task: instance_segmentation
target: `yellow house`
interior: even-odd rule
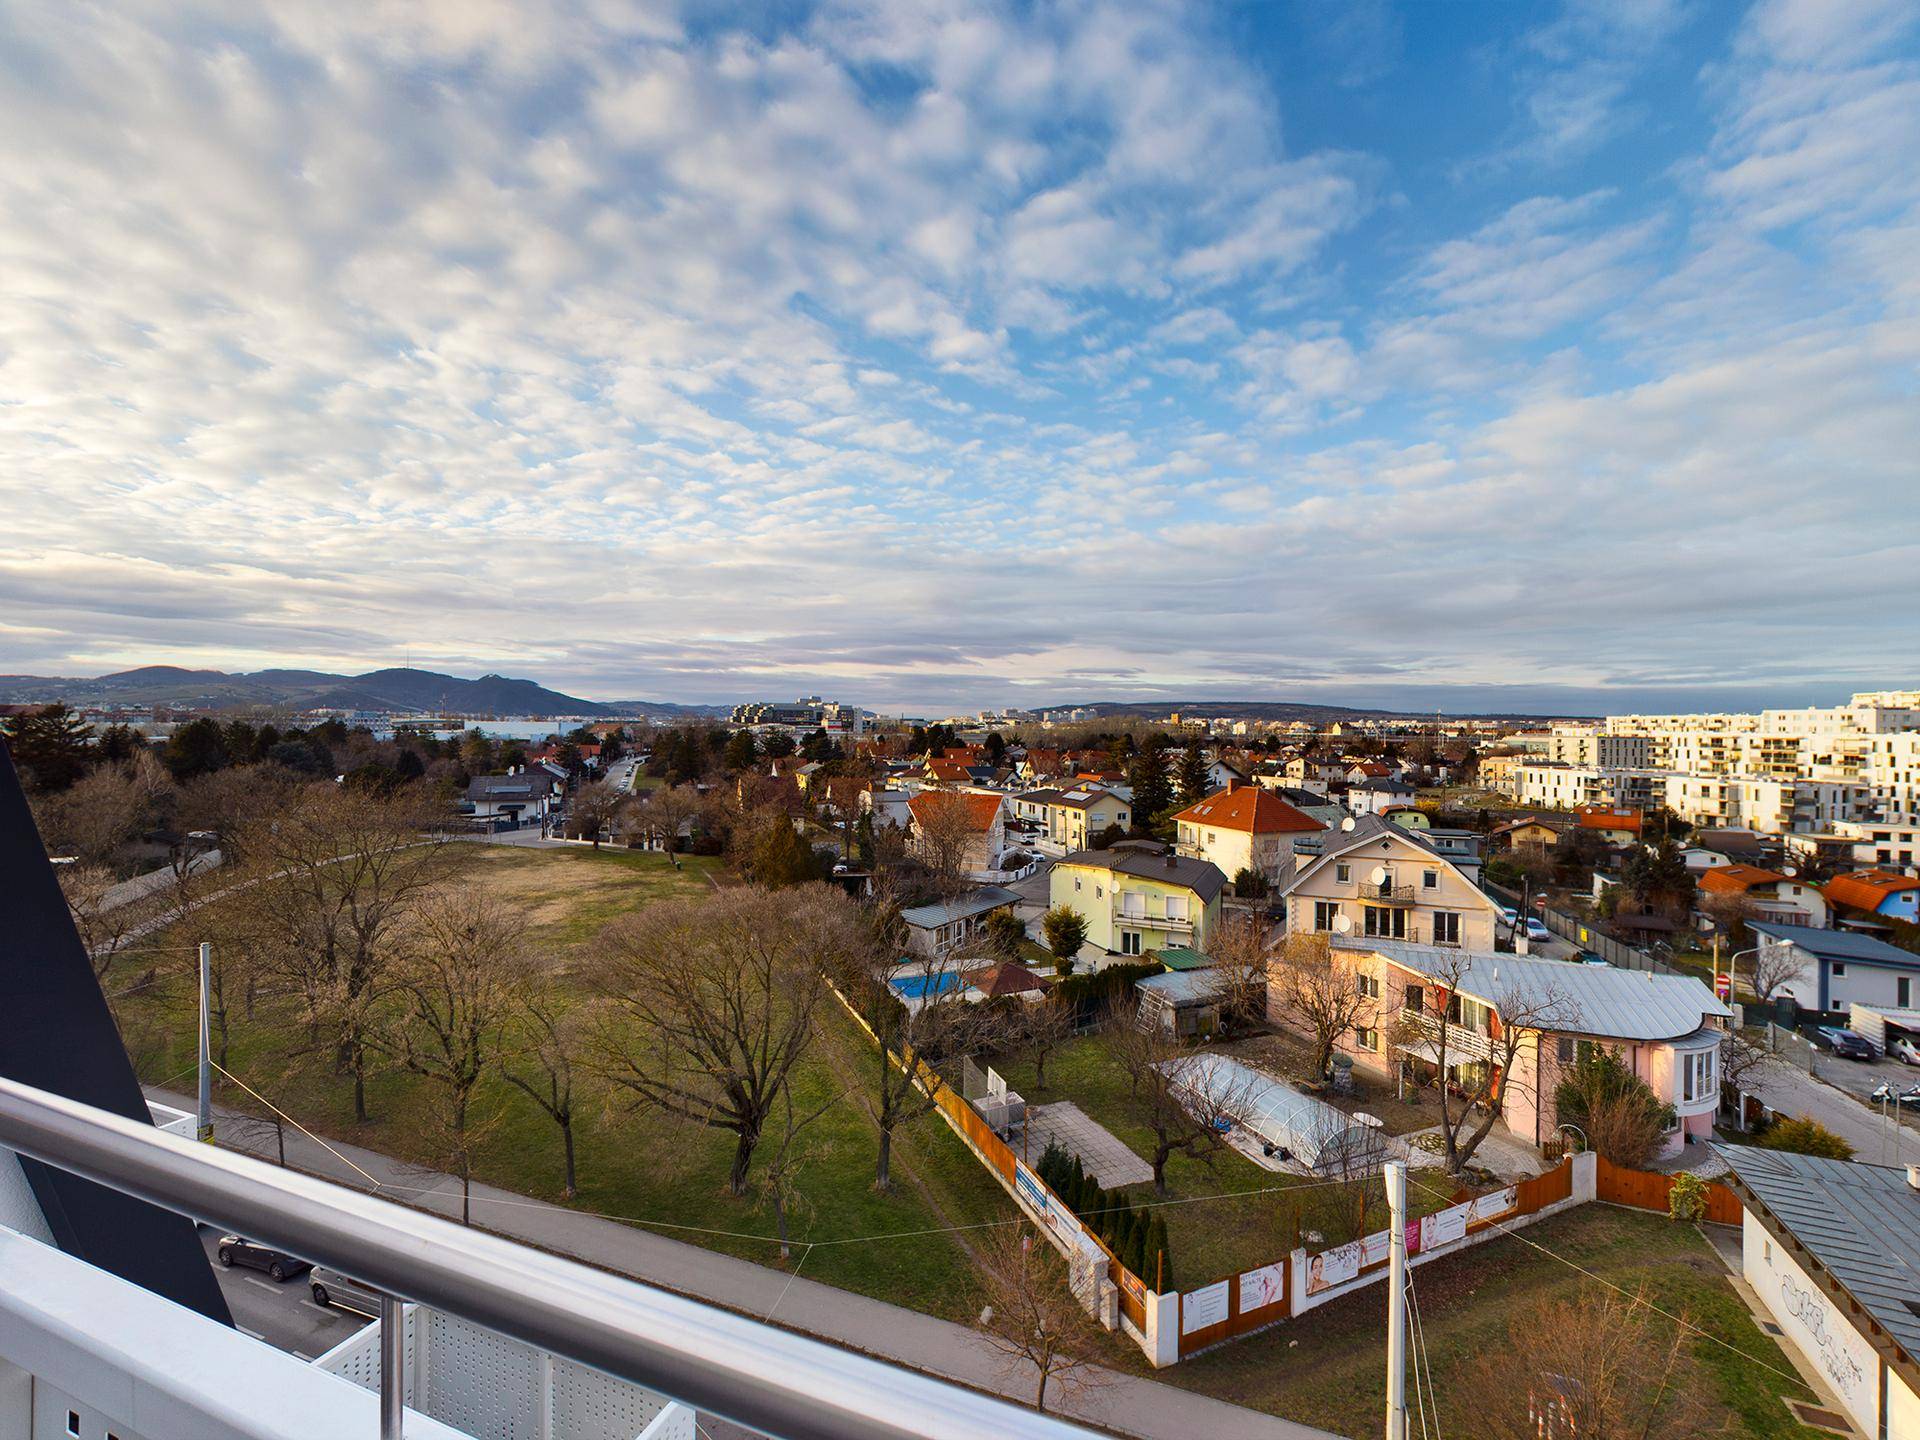
[[[1227,879],[1212,863],[1187,857],[1130,850],[1076,851],[1056,862],[1050,873],[1050,904],[1069,906],[1087,920],[1089,942],[1110,954],[1133,956],[1179,944],[1203,950],[1220,920],[1220,897]]]
[[[1131,819],[1131,804],[1117,794],[1095,787],[1081,787],[1050,796],[1045,804],[1044,838],[1066,850],[1083,849],[1110,826],[1128,827]]]

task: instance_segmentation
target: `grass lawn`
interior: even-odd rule
[[[1296,1219],[1301,1230],[1328,1232],[1332,1222],[1319,1207],[1327,1191],[1307,1188],[1304,1177],[1265,1169],[1229,1148],[1215,1152],[1211,1164],[1181,1154],[1170,1158],[1166,1172],[1170,1203],[1163,1206],[1178,1288],[1185,1290],[1276,1260],[1294,1247]],[[1098,1034],[1080,1036],[1050,1057],[1047,1064],[1048,1089],[1036,1088],[1032,1064],[1020,1060],[1000,1067],[1012,1087],[1034,1105],[1071,1100],[1145,1159],[1152,1158],[1152,1132],[1133,1117],[1127,1081]],[[1151,1184],[1128,1188],[1138,1202],[1154,1199]],[[1427,1208],[1439,1208],[1444,1202],[1435,1199]]]
[[[1655,1304],[1787,1374],[1773,1373],[1703,1337],[1691,1346],[1691,1386],[1723,1414],[1728,1435],[1774,1440],[1811,1440],[1815,1433],[1795,1423],[1779,1397],[1812,1398],[1773,1339],[1760,1331],[1727,1281],[1725,1268],[1696,1229],[1654,1216],[1592,1203],[1526,1229],[1527,1238],[1630,1290],[1647,1283]],[[1358,1438],[1379,1435],[1385,1399],[1385,1286],[1378,1284],[1316,1309],[1301,1319],[1219,1348],[1155,1375],[1157,1379]],[[1541,1301],[1571,1299],[1592,1282],[1516,1237],[1490,1243],[1416,1269],[1415,1284],[1434,1385],[1442,1410],[1441,1434],[1475,1434],[1471,1373],[1475,1358],[1503,1340],[1512,1316]]]
[[[877,1135],[859,1099],[871,1073],[870,1049],[830,995],[823,1004],[811,1047],[795,1074],[800,1107],[840,1097],[806,1133],[815,1155],[800,1179],[804,1200],[790,1227],[795,1239],[828,1242],[799,1257],[808,1277],[959,1320],[978,1313],[969,1260],[954,1234],[925,1232],[1012,1216],[1011,1201],[937,1116],[926,1116],[895,1136],[892,1192],[872,1189]],[[583,1075],[576,1082],[579,1208],[661,1226],[666,1234],[772,1265],[778,1262],[772,1209],[725,1191],[732,1134],[629,1109],[603,1083]],[[455,857],[458,883],[484,885],[527,909],[537,943],[553,947],[557,984],[600,924],[666,896],[707,892],[705,870],[718,863],[683,856],[678,873],[657,853],[471,846]],[[261,1001],[252,1023],[235,1014],[228,1068],[315,1131],[430,1166],[435,1160],[418,1122],[428,1083],[401,1070],[383,1070],[369,1080],[369,1123],[353,1122],[350,1083],[332,1073],[329,1055],[309,1051],[291,1000]],[[478,1147],[476,1178],[528,1195],[559,1201],[561,1147],[555,1125],[520,1093],[496,1079],[484,1088],[479,1109],[496,1117]],[[195,1031],[191,982],[183,966],[143,992],[120,997],[115,1007],[143,1078],[153,1083],[192,1067]],[[245,1095],[224,1084],[215,1091],[220,1102],[248,1109]]]

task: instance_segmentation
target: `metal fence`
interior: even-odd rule
[[[1537,913],[1551,932],[1582,948],[1593,952],[1617,967],[1669,975],[1684,975],[1688,972],[1657,959],[1646,951],[1625,943],[1601,931],[1595,922],[1552,906],[1542,906]],[[1484,882],[1484,888],[1492,895],[1517,909],[1522,904],[1522,897],[1491,882]]]

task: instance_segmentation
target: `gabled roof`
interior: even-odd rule
[[[1176,813],[1175,820],[1255,834],[1268,834],[1318,831],[1326,827],[1270,791],[1259,786],[1243,785],[1215,792]]]
[[[1065,809],[1087,810],[1105,800],[1114,800],[1124,804],[1124,800],[1111,792],[1097,787],[1080,787],[1060,793],[1059,798],[1048,802]]]
[[[1005,962],[998,965],[970,972],[965,977],[969,985],[989,997],[1026,993],[1046,989],[1046,984],[1034,972],[1015,962]]]
[[[1310,861],[1296,865],[1295,873],[1281,884],[1281,892],[1288,895],[1308,878],[1333,860],[1384,840],[1405,842],[1432,859],[1454,869],[1464,882],[1472,883],[1453,858],[1440,852],[1420,829],[1397,825],[1377,815],[1368,814],[1344,819],[1339,827],[1303,836],[1296,840],[1296,854],[1308,852],[1317,844],[1318,851]],[[1496,907],[1495,902],[1475,887],[1475,891],[1490,909]]]
[[[934,791],[920,791],[910,796],[907,804],[915,821],[925,823],[945,813],[950,806],[961,806],[970,830],[983,833],[990,830],[1002,807],[1003,797],[972,792]]]
[[[1895,872],[1876,868],[1871,868],[1834,877],[1822,890],[1828,901],[1871,912],[1876,911],[1890,896],[1904,891],[1920,889],[1920,879]]]
[[[1226,876],[1210,862],[1172,855],[1156,855],[1120,850],[1082,850],[1067,855],[1055,863],[1059,866],[1078,866],[1103,870],[1187,888],[1200,897],[1203,903],[1209,903],[1225,888]]]
[[[1458,989],[1498,1009],[1502,1000],[1515,999],[1530,1008],[1558,1007],[1561,1016],[1542,1027],[1554,1032],[1643,1041],[1676,1040],[1695,1034],[1709,1018],[1730,1018],[1732,1012],[1699,979],[1526,956],[1472,952],[1452,948],[1362,937],[1336,937],[1331,943],[1338,949],[1377,954],[1397,965],[1436,980],[1451,976],[1458,965]]]
[[[1817,1264],[1816,1278],[1839,1289],[1891,1338],[1904,1354],[1906,1378],[1916,1380],[1915,1361],[1920,1349],[1920,1243],[1920,1203],[1903,1170],[1747,1146],[1715,1146],[1729,1166],[1735,1190],[1762,1223],[1797,1242]]]
[[[928,759],[923,768],[928,778],[939,781],[956,782],[969,780],[971,777],[967,766],[957,761],[938,759]]]
[[[1184,971],[1209,968],[1214,965],[1214,960],[1189,946],[1168,946],[1155,952],[1156,958],[1170,971]]]
[[[1746,892],[1756,887],[1785,883],[1791,878],[1756,866],[1742,864],[1730,864],[1704,870],[1697,876],[1697,887],[1703,891],[1734,894]]]
[[[952,901],[904,908],[900,913],[902,920],[914,928],[935,929],[942,925],[984,914],[1016,903],[1019,897],[1014,891],[995,886],[984,886]]]
[[[1767,921],[1748,921],[1748,929],[1776,940],[1789,942],[1821,960],[1870,964],[1888,967],[1920,970],[1920,955],[1899,948],[1870,936],[1847,930],[1833,930]]]

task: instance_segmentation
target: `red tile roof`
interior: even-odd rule
[[[938,781],[955,782],[962,782],[971,778],[968,772],[968,767],[960,762],[941,759],[929,759],[924,766],[928,778]]]
[[[1699,890],[1717,893],[1744,893],[1752,888],[1786,882],[1789,877],[1758,867],[1740,864],[1708,868],[1699,874],[1697,882]]]
[[[1824,887],[1823,894],[1831,902],[1870,912],[1876,911],[1893,894],[1912,889],[1920,889],[1920,879],[1895,872],[1873,868],[1837,876]]]
[[[1034,972],[1014,962],[1006,962],[999,965],[970,972],[965,976],[966,982],[989,997],[1016,994],[1045,989],[1046,985]]]
[[[1319,831],[1327,827],[1263,787],[1242,785],[1214,793],[1178,812],[1174,820],[1257,834]]]
[[[964,808],[970,830],[984,833],[990,829],[1002,806],[1002,796],[966,792],[920,791],[910,796],[908,802],[910,812],[916,821],[927,822],[942,814],[946,807],[957,804]]]
[[[1623,831],[1638,835],[1642,829],[1642,815],[1637,809],[1617,809],[1601,806],[1580,807],[1577,813],[1581,828],[1608,831]]]

